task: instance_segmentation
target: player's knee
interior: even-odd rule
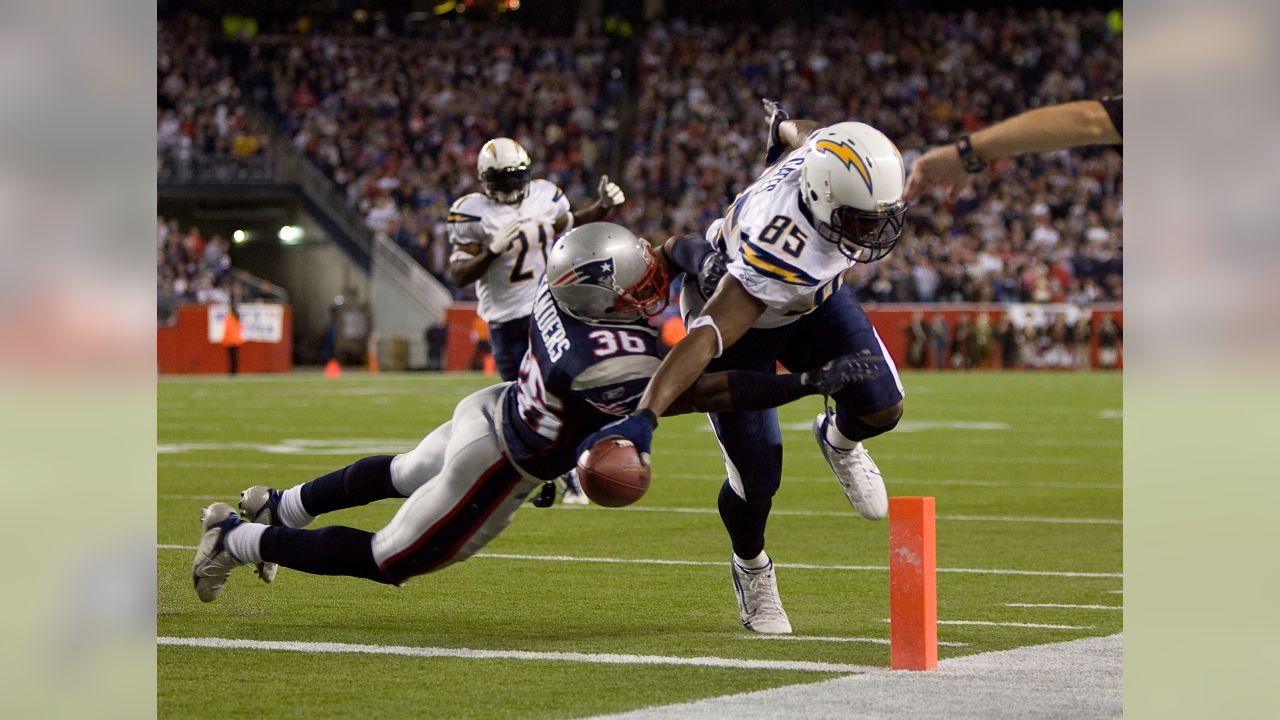
[[[850,440],[855,441],[862,441],[888,432],[896,427],[903,414],[903,404],[900,399],[892,405],[873,412],[860,415],[842,411],[837,413],[836,420],[836,426],[840,433]]]

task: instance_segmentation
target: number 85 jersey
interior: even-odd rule
[[[553,298],[545,280],[538,284],[530,325],[529,348],[520,367],[518,380],[509,386],[502,401],[503,413],[502,440],[510,459],[527,474],[540,479],[554,479],[576,466],[577,447],[591,434],[608,423],[633,412],[659,362],[655,330],[644,323],[587,323],[563,312]]]
[[[554,225],[560,217],[570,212],[570,204],[562,191],[552,182],[542,179],[531,181],[528,196],[518,204],[510,205],[497,202],[480,193],[471,193],[460,198],[451,206],[447,220],[452,250],[450,260],[469,259],[488,246],[496,233],[514,221],[520,222],[520,233],[510,248],[493,262],[477,283],[478,313],[487,323],[504,322],[529,315],[537,282],[544,272],[546,254],[555,238]],[[475,253],[467,246],[479,246]]]
[[[800,201],[800,169],[806,153],[814,151],[807,143],[770,168],[736,198],[723,219],[716,220],[707,231],[708,242],[728,256],[727,272],[738,280],[747,292],[765,304],[767,309],[752,327],[771,328],[786,325],[814,309],[841,287],[844,272],[855,263],[841,253],[837,245],[822,238],[812,224],[808,211]],[[701,296],[687,288],[681,295],[685,312],[700,312]]]

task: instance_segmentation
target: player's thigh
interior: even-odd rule
[[[834,358],[850,354],[882,358],[885,370],[872,379],[853,384],[832,396],[837,405],[861,416],[890,407],[902,401],[904,392],[898,371],[884,344],[866,314],[847,288],[835,294],[821,306],[795,323],[795,334],[782,352],[780,359],[784,366],[794,372],[819,368]]]
[[[391,465],[392,484],[402,496],[408,497],[420,486],[440,473],[443,468],[448,441],[452,434],[453,421],[450,419],[427,435],[413,450],[394,456]]]
[[[499,395],[489,392],[502,386],[479,392],[463,401],[456,412],[441,472],[417,488],[401,507],[388,525],[375,534],[373,545],[375,560],[384,572],[401,579],[436,570],[469,556],[502,531],[510,522],[521,501],[536,483],[522,477],[502,452],[495,429],[493,411]]]
[[[495,365],[501,378],[505,381],[512,381],[517,378],[520,365],[528,348],[530,317],[526,316],[490,326],[490,336]]]

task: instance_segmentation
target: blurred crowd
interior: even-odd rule
[[[509,134],[526,146],[535,160],[534,175],[561,184],[576,206],[593,195],[595,178],[608,167],[621,167],[628,202],[612,218],[656,241],[671,234],[703,231],[762,170],[765,132],[760,96],[780,97],[793,116],[828,122],[857,118],[879,127],[899,145],[908,164],[924,149],[1030,107],[1120,92],[1121,43],[1099,10],[980,11],[825,17],[819,26],[704,25],[678,20],[649,24],[629,49],[593,34],[587,39],[547,38],[505,25],[458,24],[417,37],[298,34],[259,36],[238,50],[236,75],[248,99],[276,118],[283,133],[330,177],[372,229],[386,233],[446,284],[446,209],[458,196],[478,189],[474,171],[477,149],[490,137]],[[858,296],[865,302],[1007,301],[1084,304],[1122,299],[1122,163],[1114,149],[1095,148],[1001,161],[953,196],[938,190],[912,206],[901,245],[887,260],[857,269]],[[226,74],[230,63],[209,53],[207,32],[160,29],[161,160],[189,145],[233,153],[245,127],[241,92]]]
[[[621,57],[602,39],[580,41],[532,36],[513,28],[470,29],[459,35],[392,39],[360,37],[262,36],[253,43],[244,82],[255,101],[279,119],[282,131],[332,179],[373,230],[385,233],[443,280],[448,251],[444,219],[453,200],[477,189],[475,160],[481,146],[493,136],[510,135],[530,150],[535,162],[534,174],[559,184],[575,202],[592,193],[597,175],[609,163],[619,125],[617,109],[624,87],[617,67]]]
[[[962,314],[950,320],[942,312],[929,315],[916,311],[903,329],[906,339],[905,366],[917,369],[943,369],[962,370],[984,368],[1065,369],[1089,368],[1116,369],[1122,362],[1122,327],[1115,316],[1107,312],[1096,319],[1090,314],[1059,306],[1059,311],[1036,318],[1000,313],[994,322],[990,313]]]
[[[157,59],[157,160],[160,175],[189,176],[197,162],[203,159],[250,158],[263,155],[267,149],[267,136],[264,129],[250,119],[241,91],[228,70],[226,58],[215,55],[212,32],[205,24],[190,19],[162,23],[158,34]]]
[[[908,165],[923,149],[1031,107],[1120,92],[1121,40],[1110,32],[1103,12],[1014,11],[993,9],[963,13],[827,17],[820,26],[698,25],[681,21],[653,24],[640,41],[636,110],[624,180],[630,203],[623,209],[624,223],[652,237],[704,230],[763,169],[765,133],[759,97],[780,97],[792,115],[826,123],[855,118],[878,127],[898,144]],[[859,270],[860,300],[879,302],[1010,301],[1085,303],[1121,299],[1121,160],[1113,149],[1090,149],[998,163],[954,199],[939,191],[912,206],[901,245],[889,258]]]
[[[156,269],[159,314],[162,322],[170,321],[178,305],[190,303],[205,304],[223,304],[251,300],[278,299],[282,296],[280,288],[232,266],[230,251],[231,244],[226,237],[216,234],[206,237],[199,227],[192,225],[183,231],[178,220],[157,216]]]

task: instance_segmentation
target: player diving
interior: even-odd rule
[[[851,383],[830,396],[836,408],[817,415],[812,427],[817,444],[853,507],[868,520],[887,516],[888,500],[883,478],[863,443],[894,428],[903,413],[903,388],[891,358],[863,310],[843,284],[845,273],[856,264],[873,262],[888,256],[900,238],[907,205],[903,198],[905,171],[899,150],[881,131],[861,122],[843,122],[822,128],[812,120],[791,120],[775,101],[763,100],[769,129],[765,170],[706,231],[705,240],[722,256],[723,278],[701,278],[699,284],[717,288],[705,303],[688,283],[680,299],[688,333],[661,362],[634,413],[595,433],[586,445],[614,435],[630,440],[642,454],[648,453],[658,421],[705,372],[738,371],[772,374],[778,362],[795,374],[819,368],[838,356],[881,361],[888,370],[864,382]],[[781,481],[783,445],[775,409],[742,407],[711,413],[712,425],[726,460],[726,479],[719,492],[718,509],[732,544],[731,580],[744,628],[763,633],[790,634],[792,627],[780,599],[773,562],[765,550],[765,530],[773,499]]]
[[[238,512],[225,502],[206,506],[192,572],[196,594],[204,602],[216,600],[236,566],[255,565],[262,580],[273,581],[278,565],[312,574],[352,576],[395,585],[469,558],[510,525],[516,511],[535,487],[574,468],[588,435],[633,411],[659,361],[656,334],[646,320],[666,307],[671,275],[696,276],[711,250],[699,235],[673,238],[657,250],[621,226],[600,222],[581,226],[561,237],[549,251],[546,276],[539,282],[532,306],[530,341],[516,380],[492,386],[468,396],[456,406],[452,419],[432,431],[413,449],[402,454],[372,456],[283,491],[258,485],[242,492]],[[703,376],[664,408],[664,413],[755,410],[780,405],[807,395],[835,393],[886,372],[875,359],[837,358],[809,372],[782,376],[734,370]],[[388,498],[407,498],[387,525],[376,532],[341,526],[305,529],[320,514]]]

